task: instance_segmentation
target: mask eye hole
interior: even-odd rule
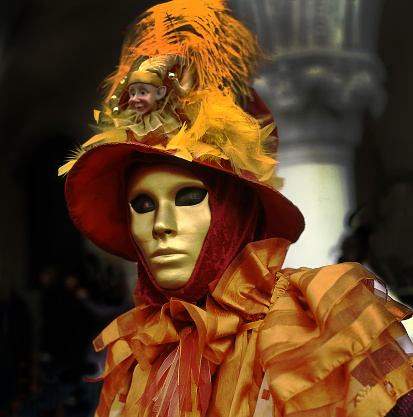
[[[155,210],[155,204],[154,202],[148,195],[144,194],[140,194],[131,201],[130,204],[133,210],[138,213],[140,214],[149,212]]]
[[[195,187],[187,187],[189,188],[184,188],[179,191],[176,195],[175,200],[175,206],[191,206],[196,205],[202,202],[207,194],[207,190],[203,188]]]

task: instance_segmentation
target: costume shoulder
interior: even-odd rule
[[[275,405],[282,414],[289,415],[299,411],[311,410],[319,415],[384,416],[394,407],[398,399],[413,389],[413,373],[410,359],[412,352],[411,343],[401,322],[413,314],[408,308],[391,299],[388,295],[385,286],[378,281],[370,271],[356,263],[344,263],[315,269],[286,269],[277,275],[276,292],[274,303],[261,328],[258,343],[261,359]]]

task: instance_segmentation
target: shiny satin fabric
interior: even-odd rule
[[[178,416],[223,416],[253,416],[265,371],[274,405],[273,416],[385,416],[402,395],[413,389],[413,374],[408,356],[395,340],[406,334],[399,321],[410,315],[410,310],[392,300],[375,286],[373,276],[359,264],[342,264],[314,270],[305,269],[280,271],[289,243],[282,239],[269,239],[247,245],[226,270],[222,278],[210,284],[206,306],[202,308],[188,302],[173,298],[161,308],[143,303],[112,322],[94,342],[98,351],[108,346],[106,369],[101,378],[105,380],[96,417],[112,416],[139,417],[153,415],[155,401],[142,404],[141,398],[148,390],[166,358],[192,334],[194,347],[210,365],[212,392],[208,409],[201,411],[199,390],[191,384],[192,411],[181,412]]]
[[[395,340],[407,336],[400,321],[411,316],[411,311],[406,307],[392,300],[370,272],[358,264],[347,263],[312,270],[286,271],[279,276],[276,286],[280,293],[260,330],[259,347],[262,362],[266,370],[270,388],[277,408],[287,416],[307,416],[306,410],[312,410],[318,416],[384,416],[393,408],[397,399],[413,389],[413,374],[408,355]]]

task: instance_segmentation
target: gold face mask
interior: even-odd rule
[[[148,267],[157,284],[163,289],[179,289],[189,281],[211,223],[211,214],[207,191],[203,183],[193,174],[187,170],[177,166],[164,164],[151,166],[147,165],[139,167],[133,172],[129,179],[127,192],[131,215],[131,235],[139,248]]]

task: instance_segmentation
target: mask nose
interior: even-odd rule
[[[177,234],[178,230],[175,208],[170,204],[160,204],[155,215],[153,229],[153,235],[161,238],[169,235],[173,236]]]

